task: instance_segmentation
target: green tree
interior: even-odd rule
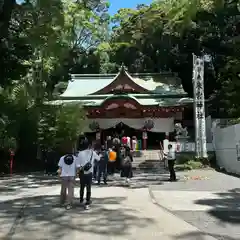
[[[54,149],[64,147],[65,144],[73,146],[73,148],[79,136],[83,131],[85,127],[86,123],[86,119],[84,111],[81,105],[72,103],[67,105],[48,105],[44,107],[44,111],[42,112],[41,117],[38,128],[38,141],[40,145],[43,149],[50,148]]]
[[[23,161],[30,164],[36,156],[36,152],[38,147],[40,126],[38,124],[48,111],[45,106],[45,102],[52,99],[52,86],[55,84],[53,76],[60,72],[64,69],[63,64],[66,59],[70,60],[72,55],[68,53],[75,53],[78,55],[73,59],[78,59],[87,56],[89,50],[100,43],[100,35],[96,32],[104,29],[98,29],[97,24],[101,24],[107,22],[107,16],[104,9],[99,9],[100,5],[99,1],[91,1],[91,4],[82,4],[77,2],[56,0],[52,1],[43,0],[39,1],[27,0],[15,8],[12,13],[12,18],[10,24],[8,41],[4,50],[5,56],[1,55],[1,60],[4,64],[4,69],[1,80],[2,91],[0,97],[4,100],[0,102],[1,113],[0,118],[4,120],[1,126],[0,139],[4,139],[4,143],[0,147],[6,147],[4,136],[8,136],[8,139],[15,139],[17,147],[17,162],[22,165]],[[78,134],[80,125],[78,121],[84,117],[83,111],[75,109],[78,119],[71,125],[73,118],[68,124],[63,120],[66,114],[70,114],[70,108],[61,108],[57,110],[52,109],[52,114],[56,117],[54,126],[68,127],[69,135],[63,129],[66,139],[72,140]],[[60,142],[62,137],[60,130],[55,133],[56,141]],[[13,65],[18,63],[16,71],[11,71],[11,64]],[[61,78],[55,80],[57,84]],[[46,135],[45,139],[49,139],[45,130]],[[78,33],[82,29],[82,34]]]
[[[118,20],[117,25],[113,30],[113,34],[110,43],[110,61],[119,64],[122,62],[132,71],[137,72],[152,72],[171,71],[177,73],[181,80],[184,88],[187,93],[192,97],[192,52],[200,56],[206,54],[210,55],[212,62],[205,64],[205,93],[206,97],[210,97],[217,92],[222,92],[223,73],[227,68],[227,59],[232,58],[237,58],[238,47],[235,43],[239,37],[238,25],[239,13],[238,0],[228,1],[212,1],[208,0],[204,1],[196,1],[198,0],[187,1],[183,0],[179,1],[155,1],[150,7],[145,6],[137,10],[122,10],[114,17]]]

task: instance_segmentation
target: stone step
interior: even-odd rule
[[[164,169],[164,164],[162,160],[162,153],[159,151],[161,150],[147,150],[139,152],[133,158],[133,164],[132,162],[133,169],[140,170],[157,170]]]

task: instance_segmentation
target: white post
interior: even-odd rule
[[[194,82],[195,82],[194,86],[195,90],[195,94],[194,99],[196,104],[195,108],[197,121],[198,121],[198,135],[201,148],[200,149],[200,157],[204,158],[208,157],[207,153],[206,134],[206,129],[205,110],[205,106],[204,85],[204,59],[202,58],[197,58],[199,57],[195,58],[195,67]]]
[[[196,69],[196,61],[197,57],[193,54],[193,78],[192,80],[193,84],[193,88],[194,104],[194,113],[195,137],[195,148],[196,158],[200,158],[200,154],[201,150],[200,148],[201,146],[200,142],[199,129],[199,120],[197,116],[197,101],[196,92],[197,88],[196,83],[196,74],[197,76]]]

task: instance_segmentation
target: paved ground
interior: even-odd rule
[[[180,180],[175,183],[155,184],[150,187],[150,191],[157,204],[195,226],[204,232],[213,236],[218,239],[225,240],[240,240],[240,179],[235,177],[220,173],[211,170],[205,171],[197,170],[199,171],[193,171],[186,173],[179,173]],[[192,235],[192,239],[202,239],[197,237]]]
[[[58,206],[59,194],[59,185],[56,178],[51,179],[39,176],[17,177],[0,181],[0,239],[30,240],[34,239],[49,240],[87,239],[96,240],[157,240],[155,239],[170,240],[182,239],[187,240],[197,239],[206,240],[213,240],[216,239],[201,233],[198,229],[153,203],[148,190],[145,186],[151,184],[160,184],[158,177],[142,175],[138,175],[133,182],[131,187],[124,187],[118,180],[112,182],[106,187],[93,187],[93,204],[91,210],[85,212],[78,204],[77,197],[74,209],[67,211]],[[78,188],[74,193],[78,198]],[[192,234],[194,234],[198,237],[192,238]]]

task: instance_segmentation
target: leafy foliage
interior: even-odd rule
[[[187,1],[183,0],[177,1],[173,0],[171,1],[155,1],[149,6],[144,6],[137,10],[123,9],[117,13],[113,19],[118,22],[113,29],[113,33],[109,48],[110,60],[118,65],[122,62],[133,72],[152,72],[171,71],[177,73],[181,80],[185,90],[191,97],[193,93],[192,86],[192,53],[202,56],[206,54],[210,56],[211,62],[205,64],[205,96],[209,98],[219,99],[212,102],[212,106],[210,110],[216,116],[237,116],[233,111],[220,112],[220,108],[235,108],[238,102],[234,102],[230,90],[231,97],[226,96],[226,86],[235,89],[237,82],[232,85],[232,80],[239,78],[236,75],[237,64],[239,57],[239,4],[239,0],[211,0],[201,1],[195,0]],[[229,68],[229,60],[235,63],[235,70]],[[221,98],[222,105],[218,105]],[[240,114],[238,110],[236,114]]]
[[[72,104],[67,105],[51,106],[45,106],[39,122],[38,131],[38,141],[42,148],[46,149],[51,148],[49,149],[54,149],[60,146],[64,146],[64,144],[72,144],[72,147],[76,141],[83,130],[86,119],[85,120],[85,115],[83,110],[79,104]]]
[[[59,82],[68,80],[68,73],[77,65],[80,70],[87,71],[85,66],[93,55],[98,61],[98,56],[93,53],[100,42],[106,38],[109,18],[107,12],[108,5],[98,0],[86,1],[82,3],[76,2],[69,0],[55,0],[51,1],[45,0],[26,0],[20,5],[15,3],[10,6],[5,3],[9,1],[4,1],[4,12],[8,6],[8,17],[0,19],[0,28],[4,26],[5,34],[1,35],[0,50],[0,62],[1,66],[0,75],[0,84],[1,88],[0,97],[0,107],[1,111],[0,116],[1,121],[0,132],[0,148],[9,148],[15,145],[17,150],[16,158],[27,163],[36,158],[36,151],[38,145],[55,147],[62,144],[64,140],[72,143],[76,138],[83,126],[85,116],[84,111],[75,106],[52,108],[50,109],[46,108],[45,103],[53,98],[53,88]],[[97,65],[93,62],[88,65],[92,68]],[[0,14],[5,14],[0,7]]]

